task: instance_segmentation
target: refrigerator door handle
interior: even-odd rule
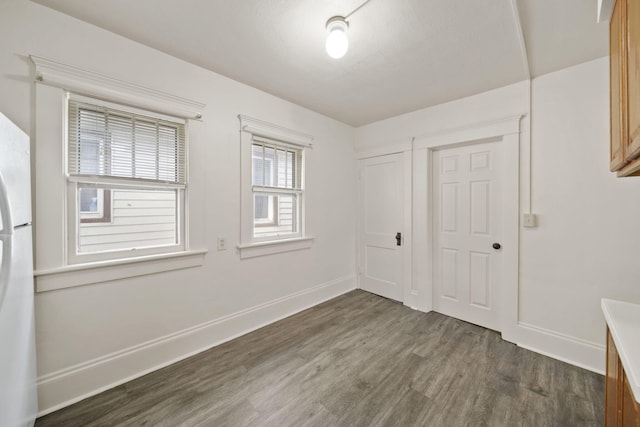
[[[13,226],[10,214],[11,212],[9,204],[7,187],[3,178],[2,173],[0,173],[0,235],[5,235],[13,233]]]
[[[8,288],[11,271],[12,239],[12,235],[0,235],[1,253],[2,255],[0,259],[0,307],[2,307],[6,294]]]
[[[0,261],[0,307],[2,307],[8,287],[8,281],[10,276],[11,262],[12,247],[11,243],[13,230],[10,214],[7,187],[0,172],[0,242],[2,245],[2,249]]]

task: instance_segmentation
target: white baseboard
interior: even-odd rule
[[[503,334],[503,339],[516,344],[521,347],[603,375],[606,367],[606,350],[605,346],[532,325],[520,322],[509,334]]]
[[[257,329],[350,291],[356,289],[356,275],[348,275],[257,306],[128,348],[61,370],[41,376],[38,380],[39,410],[39,417],[131,380],[174,363]]]

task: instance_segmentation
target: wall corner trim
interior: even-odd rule
[[[331,280],[277,299],[264,303],[127,348],[53,372],[38,377],[39,411],[38,416],[42,416],[109,389],[199,353],[348,292],[356,289],[356,275],[352,274]]]

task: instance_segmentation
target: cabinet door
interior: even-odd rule
[[[622,397],[623,401],[622,406],[623,406],[622,413],[622,427],[636,427],[640,426],[640,406],[637,402],[634,397],[626,375],[624,375],[624,392]]]
[[[627,3],[627,33],[626,46],[628,54],[627,58],[628,110],[629,146],[626,152],[626,158],[630,160],[640,155],[640,2],[635,0],[629,0]],[[622,4],[625,0],[619,0]]]
[[[622,382],[621,369],[618,353],[608,328],[607,329],[606,381],[605,384],[605,427],[612,427],[620,425],[621,417],[621,403],[619,396],[619,386]]]
[[[616,171],[622,168],[626,162],[625,150],[628,138],[626,116],[627,112],[626,79],[626,51],[625,47],[626,21],[626,0],[616,0],[610,22],[610,108],[611,132],[610,167],[611,171]]]

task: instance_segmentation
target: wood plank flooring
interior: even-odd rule
[[[496,332],[435,313],[422,313],[360,290],[349,293],[180,362],[38,419],[35,426],[418,426],[595,426],[604,424],[604,380],[602,376],[529,351],[503,341]]]

